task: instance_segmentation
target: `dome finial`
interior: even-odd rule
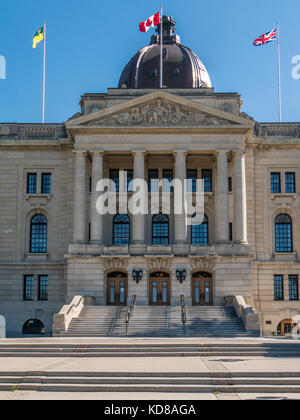
[[[163,19],[163,43],[164,45],[169,44],[180,43],[180,37],[177,35],[173,35],[176,31],[175,26],[176,22],[173,20],[172,16],[164,15],[162,19]],[[159,24],[156,28],[156,32],[160,35],[154,35],[152,38],[151,43],[160,43],[161,24]]]

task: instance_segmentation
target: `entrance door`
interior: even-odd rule
[[[203,306],[208,306],[213,304],[213,298],[212,279],[210,273],[197,273],[193,275],[192,284],[192,295],[193,305],[198,306],[196,305]]]
[[[110,273],[107,278],[107,304],[117,306],[123,306],[127,305],[127,288],[128,290],[127,281],[127,277],[125,273],[121,273],[117,272],[118,273]]]
[[[293,321],[290,319],[285,319],[287,320],[283,320],[278,326],[277,334],[280,336],[290,335],[292,333],[293,327]]]
[[[165,306],[170,305],[170,281],[168,273],[162,273],[158,272],[160,273],[155,273],[151,274],[150,279],[150,305]]]

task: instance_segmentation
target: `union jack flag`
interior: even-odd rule
[[[277,40],[277,26],[276,28],[269,32],[266,32],[268,33],[262,35],[253,42],[253,45],[256,46],[260,46],[265,45],[273,41]]]

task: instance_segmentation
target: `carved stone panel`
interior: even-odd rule
[[[183,126],[181,125],[190,126],[221,126],[236,125],[233,122],[210,115],[202,112],[198,112],[192,109],[188,110],[183,108],[177,104],[165,103],[159,99],[154,102],[149,103],[139,106],[132,107],[124,112],[118,113],[108,117],[105,117],[97,121],[93,121],[88,124],[90,126]]]

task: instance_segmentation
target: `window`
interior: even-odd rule
[[[169,243],[169,219],[167,215],[161,214],[157,214],[159,215],[154,215],[152,221],[152,241],[153,245],[168,245]]]
[[[51,194],[51,181],[52,177],[50,173],[43,173],[42,176],[42,183],[41,190],[42,194]]]
[[[26,275],[24,276],[24,280],[23,297],[24,301],[33,301],[34,299],[34,276],[32,275]]]
[[[275,224],[275,248],[276,252],[280,253],[284,253],[293,252],[292,235],[292,221],[289,215],[285,214],[281,214],[276,217]]]
[[[45,216],[41,215],[36,215],[31,219],[31,223],[30,246],[30,253],[47,253],[47,220]]]
[[[229,177],[228,180],[228,192],[230,192],[231,194],[232,190],[232,177]]]
[[[128,215],[122,214],[118,214],[114,217],[113,224],[113,244],[116,246],[129,245],[130,243],[130,219]]]
[[[118,193],[119,191],[119,169],[111,169],[110,172],[110,180],[114,182],[111,187],[111,192],[115,192]]]
[[[284,289],[283,276],[281,275],[274,275],[274,300],[277,301],[283,301],[284,299]]]
[[[158,170],[156,169],[152,169],[148,171],[148,188],[149,192],[158,192],[158,177],[159,179]]]
[[[40,275],[39,278],[39,287],[38,300],[41,301],[47,301],[48,299],[48,275]]]
[[[133,188],[132,184],[130,187],[130,183],[133,181],[134,177],[134,171],[130,169],[128,170],[126,170],[127,176],[127,192],[133,192]]]
[[[35,173],[30,173],[28,174],[27,175],[27,194],[36,194],[37,192],[37,174]]]
[[[196,193],[197,191],[197,170],[195,169],[191,169],[187,170],[187,176],[188,184],[187,189],[188,187],[188,192],[191,192]]]
[[[171,169],[164,169],[163,172],[163,192],[173,192],[173,186],[171,186],[171,184],[173,180],[173,170]]]
[[[295,174],[296,173],[286,173],[285,176],[286,189],[286,193],[291,193],[291,194],[296,192]]]
[[[229,223],[229,241],[232,242],[233,242],[233,224],[231,223]]]
[[[298,301],[299,299],[299,288],[298,275],[289,275],[289,300],[292,301]]]
[[[202,178],[204,181],[204,192],[212,192],[212,170],[207,169],[203,169],[202,172]]]
[[[281,174],[279,173],[271,173],[271,193],[273,194],[277,194],[281,193]]]
[[[204,217],[203,223],[200,225],[192,225],[192,245],[208,246],[209,242],[208,233],[208,219],[206,215]]]

